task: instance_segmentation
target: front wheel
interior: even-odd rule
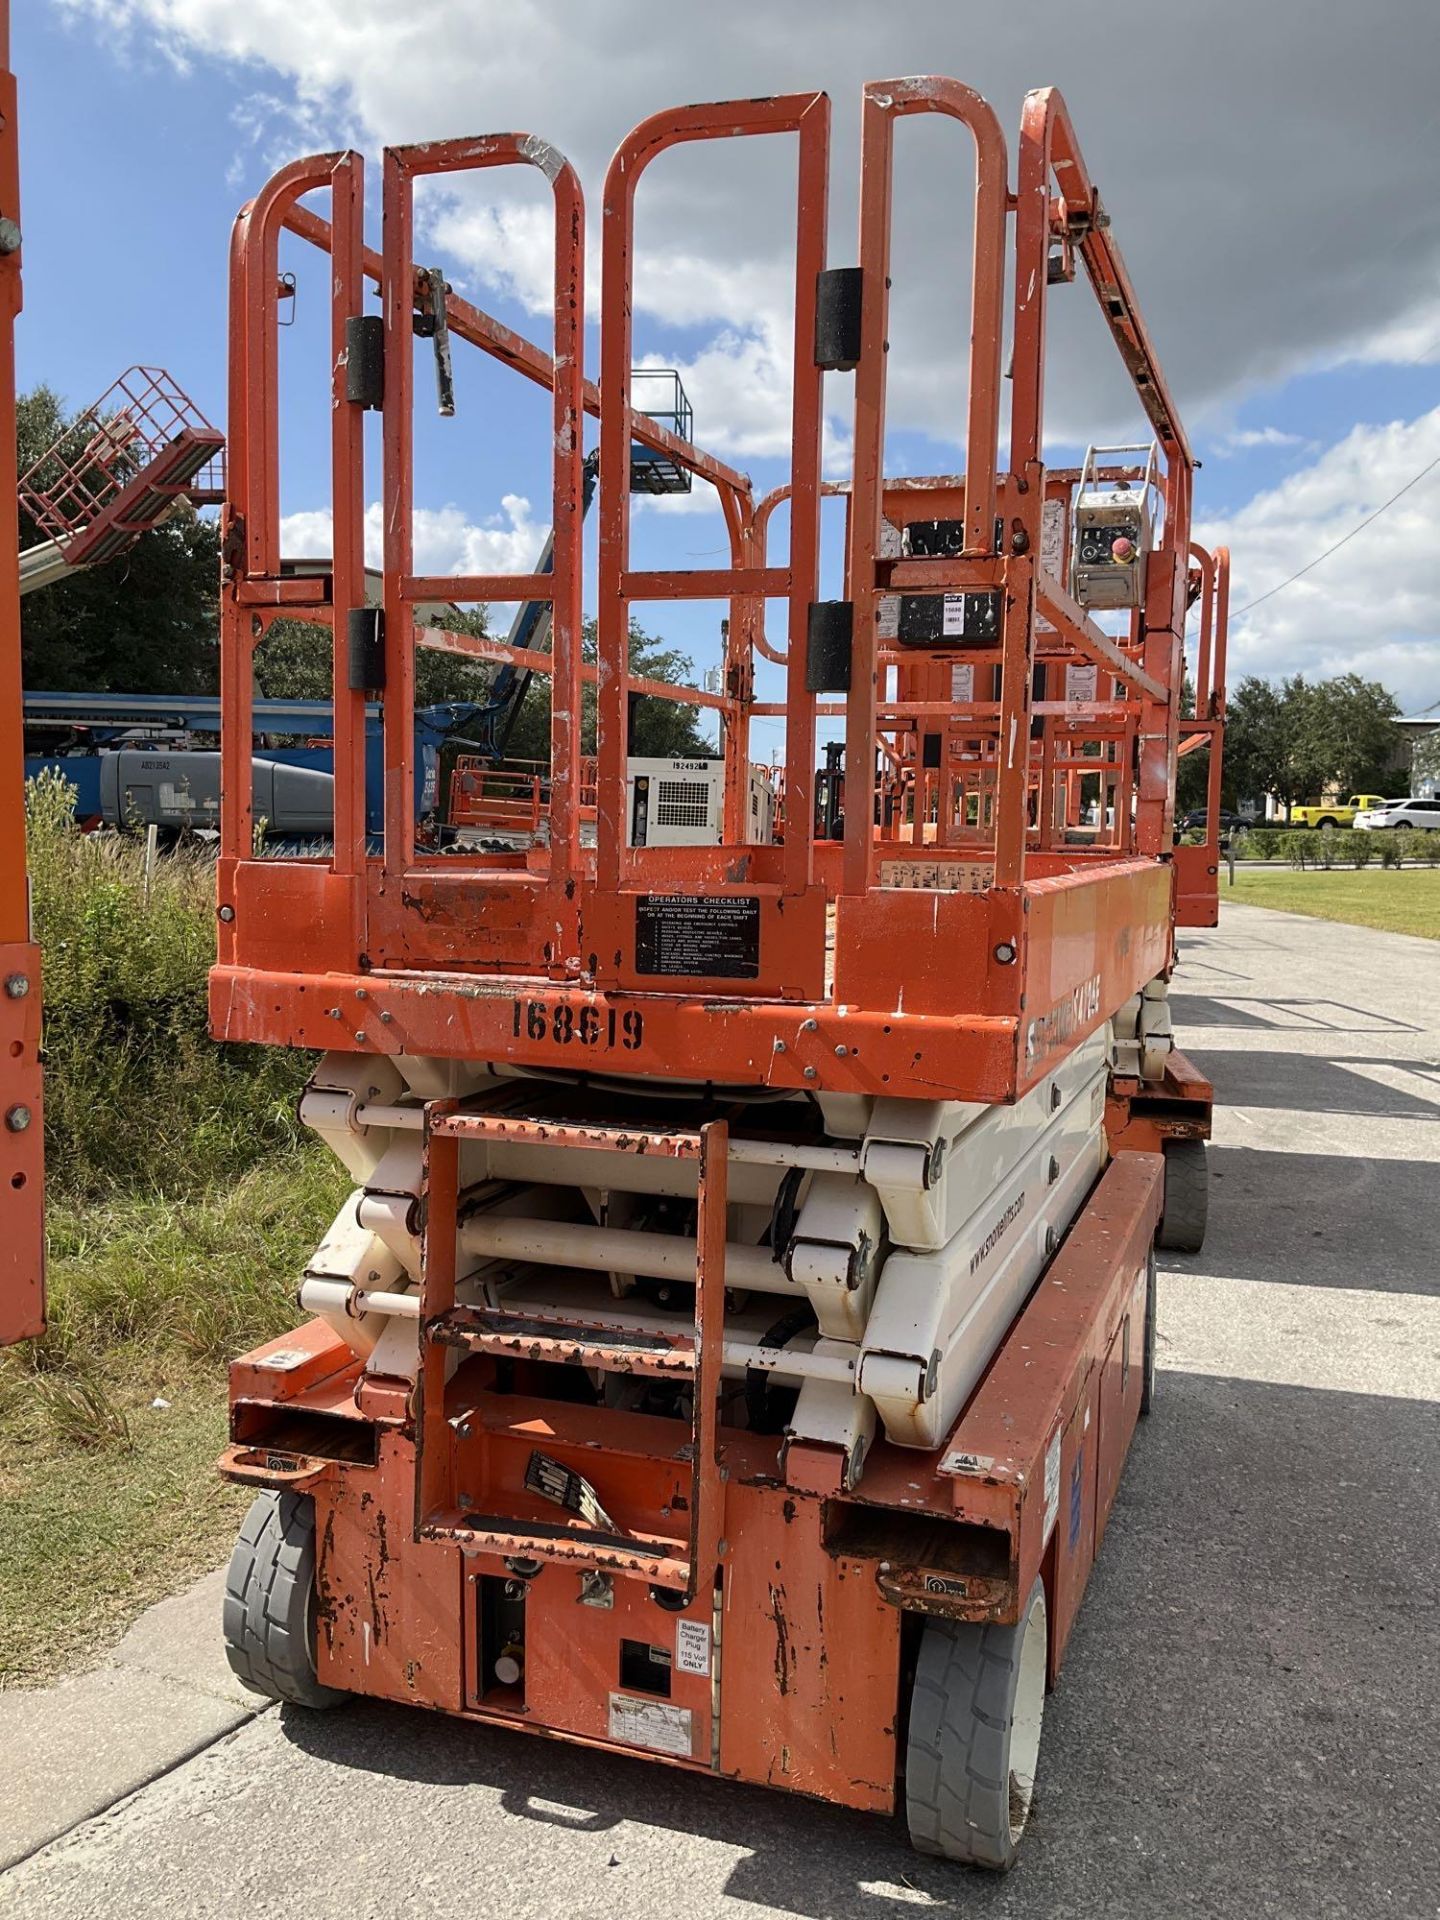
[[[1043,1584],[1037,1579],[1019,1621],[1011,1627],[928,1619],[923,1629],[912,1692],[906,1761],[906,1812],[911,1841],[918,1851],[1001,1872],[1012,1866],[1031,1813],[1042,1725],[1047,1663],[1047,1614]]]
[[[246,1516],[228,1567],[222,1616],[223,1636],[229,1665],[246,1688],[271,1699],[318,1709],[334,1707],[349,1698],[344,1692],[322,1685],[317,1679],[315,1623],[315,1518],[313,1498],[292,1492],[265,1491],[258,1495]]]

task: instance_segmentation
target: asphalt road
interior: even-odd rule
[[[1187,936],[1175,1004],[1182,1041],[1218,1084],[1211,1236],[1202,1255],[1165,1261],[1157,1415],[1142,1425],[1046,1726],[1033,1824],[1017,1871],[1000,1882],[912,1856],[897,1825],[413,1712],[358,1705],[328,1716],[268,1712],[0,1878],[0,1912],[28,1915],[385,1916],[666,1916],[905,1916],[913,1912],[1154,1920],[1174,1915],[1419,1916],[1439,1913],[1440,1515],[1440,950],[1434,944],[1235,907],[1219,933]]]

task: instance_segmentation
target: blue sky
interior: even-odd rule
[[[81,405],[134,360],[163,364],[224,424],[226,237],[236,208],[285,157],[314,148],[526,126],[555,140],[580,167],[595,231],[605,157],[631,123],[677,101],[817,84],[835,101],[831,260],[851,259],[859,81],[897,71],[947,71],[978,85],[1013,131],[1026,85],[1062,85],[1200,453],[1198,532],[1232,544],[1241,606],[1313,558],[1440,452],[1440,241],[1412,184],[1424,162],[1440,41],[1423,0],[1380,0],[1363,21],[1329,0],[1272,0],[1262,15],[1235,0],[1155,1],[1144,36],[1117,56],[1073,34],[1073,8],[917,0],[897,23],[865,0],[798,0],[786,10],[738,0],[725,12],[603,0],[581,9],[524,0],[437,0],[411,18],[376,0],[35,0],[14,10],[13,59],[21,87],[26,303],[18,344],[22,385],[46,380]],[[637,283],[636,349],[686,368],[698,437],[768,486],[784,477],[789,157],[754,141],[722,166],[668,156],[641,194],[648,277]],[[1363,671],[1392,685],[1410,712],[1440,700],[1439,470],[1343,551],[1238,625],[1232,673]],[[957,325],[970,161],[955,132],[925,125],[902,150],[898,174],[890,465],[911,472],[950,470],[962,461],[964,314]],[[459,418],[421,424],[422,563],[528,568],[547,521],[545,401],[517,380],[461,366]],[[473,299],[545,343],[541,303],[548,225],[542,202],[507,176],[424,209],[425,249]],[[284,509],[295,546],[324,549],[326,494],[322,284],[302,248],[297,324],[286,339]],[[1074,460],[1079,440],[1129,428],[1110,347],[1081,316],[1078,285],[1057,314],[1052,348],[1051,455]],[[648,511],[634,521],[638,563],[717,564],[724,533],[714,511]],[[641,612],[707,664],[721,608]],[[848,383],[828,382],[833,472],[843,472]]]

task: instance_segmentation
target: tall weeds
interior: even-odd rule
[[[204,851],[180,849],[163,854],[146,889],[144,844],[126,836],[79,833],[73,824],[73,788],[53,771],[28,784],[27,829],[35,928],[41,948],[45,1009],[47,1180],[51,1193],[79,1199],[145,1193],[173,1198],[204,1193],[298,1141],[294,1102],[309,1066],[305,1056],[278,1050],[215,1046],[206,1033],[206,978],[214,951],[214,866]]]
[[[41,946],[49,1256],[47,1334],[0,1357],[0,1412],[39,1411],[54,1436],[69,1446],[125,1447],[124,1382],[144,1379],[161,1353],[205,1373],[293,1317],[296,1277],[345,1188],[341,1169],[298,1124],[295,1107],[311,1056],[285,1050],[217,1046],[207,1034],[207,975],[214,951],[214,864],[202,849],[166,851],[147,881],[144,842],[125,836],[80,834],[73,822],[74,789],[50,772],[27,786],[27,840],[36,936]]]

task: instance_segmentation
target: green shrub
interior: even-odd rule
[[[1274,858],[1280,849],[1284,836],[1278,829],[1271,827],[1252,827],[1247,832],[1244,844],[1244,851],[1247,857],[1257,858],[1268,862]]]
[[[1403,855],[1402,834],[1397,830],[1385,830],[1377,834],[1379,857],[1382,869],[1393,869],[1401,866]]]
[[[1366,830],[1349,833],[1348,855],[1354,867],[1358,870],[1370,864],[1375,854],[1375,836]]]
[[[41,949],[44,1008],[47,1176],[53,1189],[73,1195],[130,1192],[193,1194],[234,1178],[279,1146],[294,1145],[299,1136],[294,1099],[309,1069],[309,1056],[283,1050],[216,1046],[207,1032],[207,973],[214,954],[214,864],[206,852],[177,849],[159,858],[147,888],[144,844],[127,836],[80,833],[73,822],[74,788],[49,771],[27,785],[27,835],[35,930]]]
[[[1418,864],[1435,865],[1440,860],[1440,832],[1417,827],[1402,830],[1395,836],[1402,842],[1404,860]]]

